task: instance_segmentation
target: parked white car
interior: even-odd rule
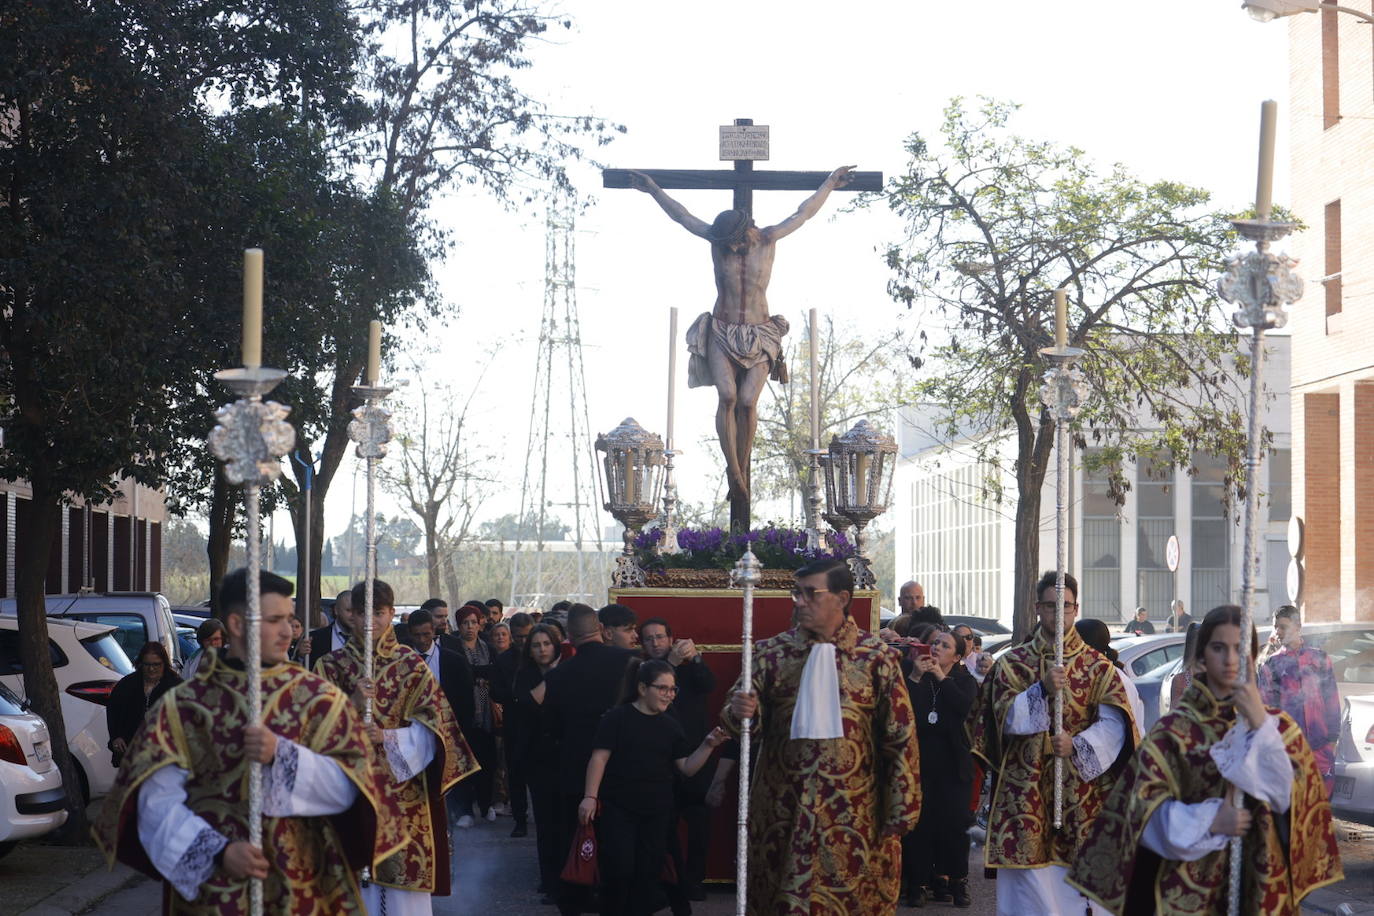
[[[60,772],[52,759],[48,729],[41,718],[25,710],[21,699],[0,684],[0,858],[11,851],[19,840],[40,836],[58,828],[66,821],[65,796]]]
[[[176,636],[176,626],[169,603],[165,597],[156,592],[108,592],[72,595],[50,595],[45,598],[48,617],[110,625],[118,629],[114,636],[129,658],[135,658],[147,641],[160,641],[167,651],[175,669],[179,672],[184,661]],[[16,614],[15,599],[2,599],[0,603],[0,616],[13,618]]]
[[[76,621],[70,622],[49,618],[47,622],[51,656],[61,698],[61,706],[68,744],[86,799],[105,796],[113,785],[116,772],[108,746],[109,739],[105,707],[114,685],[124,676],[133,672],[133,666],[114,636],[114,626]],[[26,697],[18,648],[17,619],[0,616],[0,682],[21,698]]]

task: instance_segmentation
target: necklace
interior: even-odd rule
[[[927,720],[930,724],[934,724],[938,723],[939,717],[935,707],[938,700],[938,694],[943,687],[943,683],[938,690],[933,680],[931,684],[932,702],[932,709],[928,715]]]

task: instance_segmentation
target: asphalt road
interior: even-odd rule
[[[534,838],[509,839],[511,820],[501,817],[495,824],[482,824],[470,830],[455,831],[454,870],[456,877],[453,896],[434,899],[434,912],[443,916],[484,916],[488,914],[520,914],[556,916],[555,908],[541,905],[534,889],[537,880]],[[1341,822],[1337,829],[1348,880],[1324,893],[1321,907],[1304,906],[1304,913],[1334,913],[1342,902],[1348,903],[1351,913],[1374,912],[1374,831]],[[156,916],[160,911],[159,885],[143,880],[111,896],[85,912],[102,916]],[[982,848],[974,846],[970,858],[970,887],[974,906],[960,911],[948,904],[927,904],[925,912],[965,913],[974,916],[990,916],[995,913],[995,882],[982,878]],[[735,912],[735,896],[730,885],[712,889],[707,901],[693,904],[694,916],[732,916]],[[915,912],[902,907],[898,913]],[[49,915],[64,911],[46,910]],[[0,865],[0,879],[6,874]]]

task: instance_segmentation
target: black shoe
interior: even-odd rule
[[[944,877],[935,877],[929,890],[929,899],[934,902],[938,902],[947,903],[953,900],[948,879]]]
[[[522,838],[527,836],[527,824],[518,821],[514,828],[510,834],[511,838]]]
[[[954,906],[960,908],[966,908],[971,906],[971,897],[969,893],[967,878],[961,878],[950,882],[950,887]]]
[[[905,897],[904,905],[908,907],[919,908],[924,908],[927,898],[927,889],[923,886],[919,886],[909,889]]]

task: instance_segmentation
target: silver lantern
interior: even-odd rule
[[[876,582],[872,573],[870,560],[865,556],[864,529],[869,522],[888,509],[898,446],[893,438],[882,433],[865,420],[860,420],[854,427],[842,436],[832,438],[825,467],[827,506],[826,517],[837,516],[852,523],[855,528],[855,556],[850,562],[857,590],[873,588]]]
[[[632,418],[628,418],[609,433],[598,435],[594,448],[602,454],[601,471],[606,510],[624,526],[624,549],[612,577],[612,586],[620,588],[644,586],[644,573],[635,560],[633,542],[642,527],[659,515],[665,462],[663,441],[657,434],[646,431]]]

